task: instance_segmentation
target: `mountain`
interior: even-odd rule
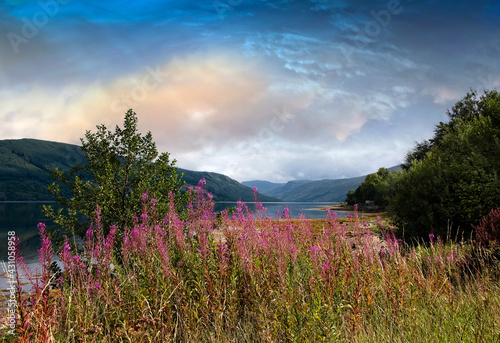
[[[74,145],[30,139],[21,139],[19,140],[0,140],[0,201],[10,200],[19,201],[31,201],[52,200],[52,196],[46,189],[49,184],[53,182],[50,176],[50,169],[59,168],[66,171],[77,162],[82,163],[86,160],[78,146]]]
[[[246,181],[241,183],[244,185],[253,188],[253,187],[257,187],[259,192],[265,194],[263,193],[268,193],[272,191],[272,189],[282,186],[283,186],[287,183],[275,183],[267,181],[255,180],[253,181]]]
[[[189,186],[196,186],[203,176],[204,179],[205,177],[207,190],[213,194],[215,201],[236,201],[240,200],[247,202],[253,201],[253,192],[251,188],[243,185],[235,180],[230,178],[227,176],[222,174],[211,172],[202,172],[194,171],[178,168],[178,172],[184,174],[183,179],[187,184]],[[259,200],[263,202],[267,202],[280,201],[279,198],[268,196],[260,192],[259,196]]]
[[[85,163],[86,159],[79,146],[70,144],[31,139],[19,139],[17,140],[0,140],[0,201],[48,201],[53,200],[52,196],[46,189],[49,184],[53,182],[50,176],[50,169],[58,168],[67,171],[76,163]],[[215,201],[235,201],[240,200],[248,202],[253,200],[253,193],[251,189],[224,175],[210,172],[198,172],[179,168],[178,173],[184,173],[183,180],[189,185],[195,186],[203,176],[207,182],[206,187],[207,191],[212,193]],[[259,194],[260,201],[280,201],[276,198]]]
[[[350,189],[354,190],[363,182],[367,175],[357,177],[341,179],[329,179],[310,181],[312,180],[302,180],[290,181],[286,183],[273,183],[266,181],[246,181],[241,183],[250,187],[256,186],[260,192],[266,195],[282,199],[284,201],[309,202],[340,202],[345,201],[347,194]],[[400,166],[395,166],[388,169],[392,172],[396,170],[401,170]]]

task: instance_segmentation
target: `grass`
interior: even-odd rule
[[[241,202],[232,216],[224,213],[217,219],[210,197],[199,191],[197,199],[189,208],[188,221],[182,222],[173,210],[164,218],[158,218],[155,211],[155,200],[143,195],[144,207],[142,215],[135,219],[135,225],[122,233],[113,227],[105,237],[97,209],[95,223],[88,231],[83,251],[76,253],[66,243],[60,255],[64,268],[63,274],[54,274],[49,267],[53,258],[51,243],[42,225],[41,278],[33,279],[33,291],[18,309],[18,322],[15,335],[9,335],[6,329],[0,336],[7,342],[312,342],[500,342],[500,262],[486,250],[469,242],[436,241],[409,246],[403,243],[381,222],[376,226],[377,234],[354,213],[346,222],[341,222],[331,213],[325,221],[291,220],[285,210],[281,218],[268,218],[265,209],[258,205],[254,214]]]

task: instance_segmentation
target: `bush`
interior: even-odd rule
[[[486,216],[481,219],[478,225],[474,227],[476,230],[476,240],[485,246],[489,246],[492,244],[500,244],[500,209],[497,207],[496,209],[492,209],[490,213]]]

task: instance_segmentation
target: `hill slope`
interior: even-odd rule
[[[340,202],[345,201],[347,194],[350,189],[354,190],[363,182],[367,175],[357,177],[342,179],[328,179],[311,181],[307,180],[290,181],[285,184],[266,182],[268,181],[246,181],[241,183],[250,187],[257,186],[260,192],[269,196],[280,198],[284,201],[311,202]],[[391,172],[395,170],[401,170],[399,166],[388,168]],[[258,186],[264,186],[262,188]]]
[[[54,199],[46,189],[49,184],[53,182],[50,176],[50,169],[59,168],[66,171],[76,163],[84,163],[86,159],[79,146],[70,144],[31,139],[21,139],[17,140],[0,140],[0,201],[49,201]],[[178,169],[179,173],[184,173],[184,181],[190,185],[196,185],[203,176],[207,182],[206,189],[213,194],[216,201],[236,201],[240,199],[244,201],[253,201],[253,194],[251,189],[224,175],[215,173],[199,172],[182,169]],[[263,195],[259,195],[262,201],[277,201],[278,199]]]
[[[179,168],[178,173],[184,173],[183,179],[189,186],[196,186],[203,176],[204,179],[205,177],[207,190],[213,194],[215,201],[236,201],[240,200],[247,202],[253,201],[253,192],[251,188],[243,185],[235,180],[230,178],[227,176],[222,174],[211,172],[204,172],[192,171]],[[264,202],[267,201],[280,201],[278,198],[265,195],[260,191],[259,200]]]
[[[66,171],[77,162],[82,163],[86,160],[79,147],[75,145],[30,139],[21,139],[19,140],[0,140],[0,201],[11,200],[21,201],[26,200],[33,201],[48,200],[52,200],[50,193],[46,190],[47,186],[54,181],[50,176],[50,169],[59,168]]]

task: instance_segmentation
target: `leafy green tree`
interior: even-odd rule
[[[350,190],[347,195],[346,203],[350,205],[359,204],[364,204],[366,200],[373,201],[375,205],[384,207],[388,205],[389,198],[394,191],[398,172],[391,173],[387,168],[380,168],[377,173],[369,174],[361,185],[355,190]]]
[[[411,167],[412,161],[417,160],[422,160],[425,156],[431,149],[433,145],[432,141],[425,140],[424,141],[415,143],[416,145],[411,151],[406,154],[404,162],[400,165],[403,170],[407,170]]]
[[[405,161],[401,164],[402,170],[409,170],[413,160],[422,160],[431,149],[435,146],[439,147],[443,138],[447,133],[452,132],[456,129],[456,124],[460,121],[464,121],[469,122],[484,116],[495,118],[495,112],[498,112],[500,104],[500,93],[496,90],[486,91],[481,96],[474,90],[470,90],[463,99],[459,101],[449,110],[447,110],[447,114],[449,121],[445,123],[441,122],[437,125],[434,131],[434,137],[429,140],[425,140],[421,142],[417,142],[415,147],[411,151],[406,154]]]
[[[86,163],[76,165],[67,173],[57,169],[52,171],[52,178],[55,180],[48,188],[56,200],[58,207],[44,206],[44,214],[57,224],[50,234],[59,243],[63,234],[84,236],[90,221],[95,215],[96,206],[99,206],[104,230],[109,230],[110,225],[116,225],[121,233],[125,227],[132,225],[132,217],[141,214],[142,194],[148,194],[149,201],[156,199],[159,216],[166,214],[169,201],[169,192],[175,193],[180,207],[186,202],[180,190],[183,184],[180,180],[183,175],[178,175],[174,160],[170,162],[168,153],[158,153],[150,131],[144,136],[137,132],[137,114],[131,110],[125,114],[123,128],[116,126],[115,131],[111,132],[103,125],[97,126],[97,132],[86,131],[85,139],[81,139],[81,148],[87,159]]]
[[[499,178],[500,166],[500,97],[498,91],[487,91],[479,98],[475,92],[469,93],[448,112],[451,122],[438,124],[431,149],[421,159],[414,159],[408,169],[402,173],[397,185],[395,194],[391,201],[391,207],[400,226],[404,226],[406,232],[413,236],[425,237],[432,232],[444,237],[448,234],[455,236],[459,231],[469,236],[474,225],[500,203],[500,182]]]

